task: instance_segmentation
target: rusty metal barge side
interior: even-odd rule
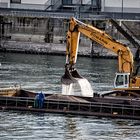
[[[67,114],[71,115],[88,116],[107,117],[116,118],[131,119],[135,119],[140,120],[140,101],[138,100],[133,100],[135,101],[129,100],[125,100],[121,99],[123,101],[121,102],[120,103],[120,99],[116,99],[107,98],[109,99],[98,97],[92,98],[91,101],[86,100],[86,102],[80,102],[68,101],[56,99],[45,99],[45,101],[43,107],[44,108],[35,108],[34,105],[34,98],[32,97],[9,97],[1,96],[0,99],[0,108],[2,111],[7,110],[26,111],[28,112],[51,113]],[[116,100],[115,102],[113,101]],[[118,100],[119,102],[116,101]]]

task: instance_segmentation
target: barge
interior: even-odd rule
[[[18,88],[11,88],[7,89],[0,89],[0,110],[3,111],[9,110],[18,111],[34,112],[45,113],[55,113],[69,115],[88,116],[105,117],[116,118],[131,119],[135,119],[140,120],[140,98],[124,97],[103,96],[87,97],[79,97],[70,95],[54,94],[45,94],[45,99],[42,108],[39,108],[35,107],[35,99],[36,93],[28,91]]]

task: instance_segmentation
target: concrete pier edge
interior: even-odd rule
[[[7,41],[2,47],[1,45],[0,52],[11,53],[18,53],[29,54],[46,55],[58,55],[65,56],[65,49],[66,45],[65,43],[63,44],[47,43],[36,43],[30,42],[14,41]],[[117,57],[116,55],[112,53],[108,53],[106,49],[105,48],[103,52],[103,48],[98,48],[95,53],[91,53],[90,47],[88,47],[80,46],[78,52],[78,56],[84,57],[95,58],[99,58],[112,59],[116,59]],[[104,52],[106,51],[106,53]]]

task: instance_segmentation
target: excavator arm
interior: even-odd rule
[[[129,48],[123,44],[120,43],[115,40],[110,36],[103,31],[98,29],[97,28],[87,24],[85,24],[81,22],[74,18],[71,18],[70,23],[69,32],[68,30],[67,37],[67,54],[66,52],[67,59],[66,63],[72,65],[74,65],[75,64],[77,59],[77,55],[79,43],[79,39],[80,33],[81,33],[92,40],[100,44],[104,47],[110,50],[118,55],[118,71],[121,72],[132,73],[133,71],[133,56]],[[69,57],[69,61],[68,59]]]

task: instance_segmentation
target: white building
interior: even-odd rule
[[[37,10],[35,9],[40,10],[44,10],[45,6],[45,4],[46,0],[0,0],[0,7],[5,8],[10,8],[25,9],[34,9]]]
[[[131,13],[140,13],[140,0],[102,0],[102,1],[101,5],[102,3],[101,10],[103,12],[116,12]]]
[[[33,15],[35,11],[40,10],[42,13],[42,10],[45,14],[47,10],[55,13],[56,15],[59,11],[62,15],[66,15],[72,13],[75,15],[77,11],[77,16],[78,14],[83,18],[94,17],[97,15],[99,18],[99,15],[106,15],[109,17],[111,17],[117,19],[123,18],[124,19],[131,19],[136,20],[134,19],[140,20],[140,0],[0,0],[0,8],[11,8],[17,10],[22,10],[26,9],[26,11],[31,10],[33,10]]]
[[[101,6],[101,12],[115,12],[132,13],[140,13],[140,0],[79,0],[73,0],[69,1],[63,0],[60,2],[63,4],[69,3],[66,5],[71,4],[80,4],[94,5],[98,2]],[[58,3],[56,2],[61,0],[1,0],[0,1],[0,7],[5,8],[10,8],[27,9],[32,9],[45,10],[45,5],[47,2],[48,1],[48,4],[53,3]]]

